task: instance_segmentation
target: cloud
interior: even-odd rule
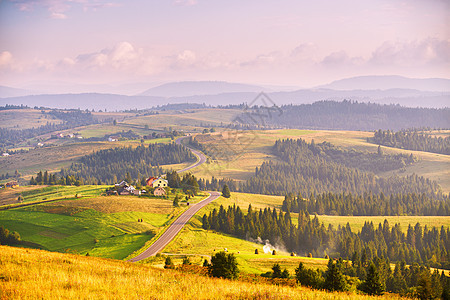
[[[388,41],[384,43],[372,53],[370,64],[383,65],[412,66],[430,64],[450,64],[450,40],[442,40],[434,38],[428,38],[420,41],[396,42]]]
[[[141,61],[143,50],[141,49],[136,49],[133,45],[128,42],[122,42],[115,45],[114,47],[102,49],[101,51],[87,54],[82,54],[76,57],[75,63],[83,66],[88,69],[97,68],[107,67],[115,69],[126,69],[132,66],[138,65]]]
[[[175,0],[173,3],[178,6],[193,6],[198,4],[198,1],[196,0]]]
[[[51,14],[51,18],[54,19],[65,19],[68,17],[64,14],[62,13],[58,13],[54,12],[52,13]]]
[[[274,63],[283,59],[283,56],[281,52],[277,51],[273,51],[265,54],[260,54],[255,57],[255,58],[248,60],[242,61],[240,64],[241,67],[262,67],[270,65]]]
[[[12,54],[8,51],[4,51],[0,53],[0,67],[6,67],[12,64],[13,58]]]
[[[291,51],[290,56],[294,58],[305,59],[310,59],[315,56],[316,52],[317,52],[318,48],[314,43],[308,42],[310,43],[303,43],[298,46]]]
[[[74,5],[81,5],[83,10],[86,11],[91,10],[95,11],[101,8],[115,7],[119,6],[119,4],[103,0],[90,0],[92,1],[84,0],[30,0],[9,0],[15,3],[19,10],[24,11],[33,11],[35,8],[42,7],[46,8],[50,14],[50,18],[55,19],[67,19],[67,12],[69,12]]]

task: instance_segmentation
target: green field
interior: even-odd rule
[[[36,244],[47,250],[61,252],[73,252],[109,258],[122,259],[141,247],[155,234],[154,229],[163,225],[170,220],[166,217],[149,213],[128,212],[111,214],[104,214],[91,209],[76,209],[54,205],[38,205],[31,208],[14,209],[0,212],[0,223],[10,230],[19,232],[23,240]],[[138,218],[145,219],[141,224],[137,222]]]
[[[4,190],[1,193],[14,191],[24,196],[24,203],[31,203],[55,199],[55,202],[34,205],[20,208],[16,208],[0,211],[0,224],[12,231],[17,231],[21,237],[28,245],[59,252],[67,251],[109,258],[123,259],[144,246],[146,242],[156,235],[174,220],[183,211],[187,208],[184,198],[180,203],[180,208],[173,208],[173,199],[178,190],[173,190],[168,199],[131,196],[101,196],[107,186],[49,186],[45,187],[22,187]],[[188,201],[195,203],[205,198],[206,194],[202,193]],[[8,195],[14,199],[16,194]],[[137,220],[143,218],[143,223]]]

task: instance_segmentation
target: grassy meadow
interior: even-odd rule
[[[171,194],[168,199],[128,196],[100,196],[107,186],[49,186],[40,188],[30,187],[20,187],[25,203],[33,203],[41,201],[55,200],[54,202],[9,209],[0,211],[0,224],[12,231],[17,231],[21,237],[28,245],[54,251],[62,252],[67,251],[109,258],[122,259],[137,251],[172,222],[187,207],[182,200],[180,208],[174,208],[172,203],[176,193]],[[200,194],[189,201],[195,203],[206,197],[206,194]],[[144,222],[137,222],[140,218]],[[16,189],[8,189],[3,192]]]
[[[226,280],[191,274],[183,273],[177,270],[164,270],[141,264],[135,264],[121,261],[67,254],[54,253],[38,250],[0,246],[0,298],[5,299],[75,299],[211,299],[382,299],[402,299],[396,295],[386,295],[382,297],[371,297],[354,293],[329,293],[298,286],[294,287],[282,286],[269,284]]]

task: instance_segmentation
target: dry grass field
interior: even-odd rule
[[[189,274],[174,270],[163,270],[140,264],[136,264],[120,261],[66,254],[54,253],[38,250],[25,249],[0,246],[0,299],[7,299],[402,299],[395,295],[386,295],[382,297],[372,297],[350,293],[329,293],[301,287],[291,287],[260,283],[253,283],[211,278],[194,274]]]
[[[378,226],[379,223],[383,223],[385,219],[388,221],[391,227],[398,223],[402,231],[406,233],[409,225],[413,226],[417,223],[419,223],[423,226],[427,226],[429,228],[434,227],[441,228],[442,225],[445,228],[450,228],[450,217],[446,216],[336,216],[318,215],[319,221],[324,223],[327,228],[330,223],[336,228],[340,225],[345,226],[348,222],[353,232],[360,231],[363,226],[365,222],[373,222],[374,226]]]

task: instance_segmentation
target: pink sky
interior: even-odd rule
[[[450,3],[444,0],[410,1],[385,0],[305,1],[287,0],[283,1],[189,0],[164,1],[42,0],[0,0],[0,86],[25,87],[30,85],[67,83],[72,84],[113,84],[143,82],[154,83],[190,80],[217,80],[258,84],[289,85],[308,87],[347,77],[363,75],[399,75],[416,78],[439,77],[450,78]]]

